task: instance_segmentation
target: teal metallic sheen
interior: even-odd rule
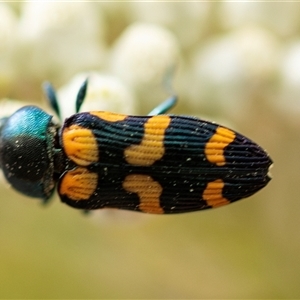
[[[16,189],[20,192],[28,196],[46,200],[50,197],[55,187],[55,183],[53,178],[54,170],[54,144],[55,126],[51,121],[52,117],[38,107],[32,106],[25,106],[17,111],[8,118],[3,119],[0,125],[0,165],[8,182]]]

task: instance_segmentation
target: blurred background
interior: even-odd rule
[[[9,115],[19,107],[29,103],[38,105],[50,111],[44,98],[41,86],[45,80],[51,81],[58,91],[63,117],[74,113],[75,96],[82,81],[89,75],[90,81],[87,98],[82,110],[96,109],[135,114],[145,114],[170,95],[170,85],[164,83],[172,77],[172,87],[179,97],[179,104],[171,113],[195,115],[224,124],[249,137],[266,149],[274,160],[273,179],[267,187],[252,197],[219,209],[173,216],[155,216],[123,211],[104,210],[87,216],[61,203],[56,195],[48,206],[42,206],[40,202],[17,193],[2,179],[1,187],[0,232],[0,298],[283,298],[300,298],[300,217],[299,185],[300,113],[300,3],[258,2],[123,2],[114,3],[38,1],[32,2],[0,3],[0,115]]]

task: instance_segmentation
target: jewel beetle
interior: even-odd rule
[[[221,125],[190,116],[164,114],[176,103],[176,97],[169,98],[147,116],[131,116],[102,111],[78,112],[86,94],[87,79],[79,90],[76,102],[76,113],[65,120],[61,126],[52,122],[52,116],[36,106],[24,106],[9,117],[0,119],[0,165],[6,179],[13,188],[27,196],[47,201],[53,194],[56,187],[61,201],[75,208],[86,210],[106,208],[116,208],[158,214],[184,213],[222,206],[250,196],[264,187],[271,179],[269,172],[272,161],[268,154],[258,145],[246,137],[233,130]],[[55,91],[51,85],[47,83],[45,90],[50,103],[59,116],[59,109]]]

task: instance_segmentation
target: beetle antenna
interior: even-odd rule
[[[76,102],[75,107],[76,113],[78,113],[84,101],[86,95],[88,84],[88,78],[82,83],[81,87],[80,87],[76,98]]]
[[[177,97],[176,95],[172,95],[163,102],[153,109],[148,115],[148,116],[152,116],[164,114],[166,113],[176,105],[177,101]]]
[[[44,93],[48,102],[51,107],[55,112],[59,119],[61,119],[59,106],[58,103],[57,96],[56,92],[54,88],[50,82],[44,82],[42,86]]]

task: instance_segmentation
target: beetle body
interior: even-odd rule
[[[194,211],[221,206],[252,195],[266,185],[270,181],[269,171],[272,161],[266,152],[254,142],[233,130],[217,124],[192,117],[171,115],[141,116],[130,116],[105,112],[90,112],[74,114],[59,127],[52,122],[52,117],[42,110],[33,106],[22,108],[10,117],[1,120],[0,145],[0,163],[7,181],[16,189],[26,195],[46,200],[50,198],[57,184],[58,193],[62,201],[75,208],[86,210],[105,208],[115,208],[159,214],[180,213]]]

